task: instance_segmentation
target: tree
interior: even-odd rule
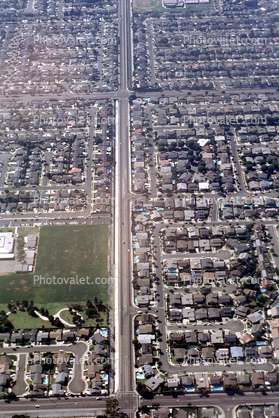
[[[198,167],[198,172],[205,172],[206,170],[205,162],[204,161],[200,161],[202,162],[199,162]]]
[[[31,417],[26,415],[20,414],[22,415],[15,414],[17,415],[13,415],[12,418],[29,418]]]
[[[8,399],[13,400],[17,398],[16,394],[14,392],[10,392],[6,394],[2,397],[5,399]]]
[[[253,166],[253,163],[252,162],[248,162],[247,164],[246,162],[246,167],[247,171],[248,171],[252,170]]]
[[[54,326],[58,328],[63,328],[64,327],[62,323],[59,318],[55,318],[54,322]]]
[[[92,308],[93,306],[92,302],[89,300],[87,300],[86,305],[88,308]]]
[[[118,417],[120,412],[119,403],[117,399],[112,399],[114,400],[106,400],[106,415],[109,417],[114,418]]]
[[[200,289],[200,291],[204,296],[205,294],[205,296],[211,292],[211,288],[207,287],[204,287]]]
[[[142,396],[147,399],[149,398],[149,399],[153,398],[153,392],[150,392],[143,383],[139,382],[137,384],[137,392]]]
[[[103,366],[103,368],[104,372],[108,374],[110,370],[110,366],[111,367],[109,363],[105,363]]]
[[[100,138],[102,137],[97,136],[95,140],[95,144],[97,145],[103,142],[104,141]]]

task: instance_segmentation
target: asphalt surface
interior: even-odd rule
[[[133,329],[133,316],[138,310],[134,307],[131,281],[132,277],[131,247],[131,189],[129,119],[129,90],[131,83],[132,59],[131,55],[130,4],[127,0],[119,0],[119,31],[120,41],[119,64],[119,90],[115,92],[104,93],[78,94],[78,97],[102,99],[106,98],[117,99],[119,119],[115,161],[116,179],[115,191],[118,195],[118,205],[115,209],[117,221],[115,229],[115,243],[118,268],[118,322],[115,327],[119,338],[119,358],[118,371],[116,376],[118,388],[117,396],[121,408],[127,415],[132,417],[139,403],[151,405],[150,401],[142,399],[134,392],[135,387],[134,366],[134,352],[132,343]],[[215,405],[222,408],[226,418],[231,418],[235,407],[240,404],[273,403],[278,402],[277,394],[269,393],[265,396],[260,393],[247,392],[243,394],[210,393],[207,397],[201,397],[197,394],[188,394],[175,399],[169,396],[165,397],[156,395],[152,401],[168,407],[186,406],[191,403],[197,406]],[[36,403],[40,404],[40,410],[48,414],[60,412],[61,416],[65,413],[88,413],[96,415],[105,407],[105,399],[98,400],[94,397],[78,397],[66,399],[42,399]],[[83,219],[89,212],[88,206],[84,211],[80,212],[76,220],[69,219],[77,214],[58,213],[38,215],[37,219],[33,214],[24,214],[25,222],[57,225],[74,223],[81,224],[107,224],[111,222],[110,216],[106,217]],[[156,314],[161,322],[162,341],[160,347],[163,353],[161,357],[163,369],[168,373],[176,373],[179,367],[170,365],[167,358],[166,330],[172,328],[163,326],[165,319],[162,280],[157,285],[157,306],[149,312]],[[22,400],[8,404],[1,401],[1,411],[0,418],[7,418],[8,414],[19,412],[29,412],[34,416],[39,416],[39,409],[35,408],[35,402],[23,398]],[[74,376],[68,388],[74,393],[80,393],[85,387],[80,362],[76,361],[74,369]],[[87,350],[86,344],[78,342],[75,346],[67,347],[66,351],[72,351],[79,360]],[[161,255],[158,231],[167,225],[157,225],[154,237],[154,254],[158,261]],[[8,223],[15,226],[21,223],[20,216],[3,215],[0,221],[0,227]],[[87,182],[82,187],[90,196],[92,180],[91,172],[92,156],[89,151]],[[279,254],[279,250],[273,221],[267,221],[275,250]],[[205,225],[222,225],[227,226],[228,222],[217,221],[217,205],[215,201],[211,221]],[[238,194],[246,196],[243,179],[237,157],[235,158],[236,168],[240,181],[240,190]],[[23,99],[24,103],[35,100],[45,100],[48,95],[33,96],[25,95]],[[165,97],[193,93],[193,89],[184,92],[172,90],[164,93]],[[235,320],[227,324],[217,327],[229,327],[236,332],[242,327]],[[72,187],[73,186],[61,186],[37,187],[38,190],[58,190]],[[20,359],[20,371],[28,351],[26,347],[16,351],[21,354]],[[67,91],[59,96],[60,100],[74,97],[72,92]],[[248,92],[249,90],[255,93],[256,89],[231,89],[230,93]],[[20,372],[18,378],[18,391],[22,390],[24,381]],[[161,262],[156,269],[156,277],[162,277]],[[236,155],[236,143],[232,140],[231,148],[234,156]],[[60,346],[48,346],[48,351],[59,350]],[[62,17],[62,0],[59,3],[59,18]],[[90,144],[92,144],[93,126],[90,125]],[[162,96],[162,92],[152,92],[152,96],[157,97]],[[36,351],[45,351],[45,347],[37,346]],[[13,350],[5,348],[6,353],[16,354]],[[247,224],[247,220],[232,223]],[[152,190],[152,197],[155,197],[154,184]],[[149,94],[143,93],[139,95],[145,98]],[[221,11],[220,3],[217,1],[218,10]],[[279,266],[279,260],[275,258],[275,264]],[[27,186],[24,190],[34,190]],[[155,168],[150,170],[150,174],[154,173]],[[274,87],[269,91],[277,91]],[[29,7],[34,2],[30,0]],[[151,77],[156,78],[154,72]],[[229,371],[235,370],[231,366]],[[202,94],[202,90],[197,93]]]
[[[16,379],[16,383],[13,388],[13,392],[18,396],[22,395],[26,392],[26,388],[29,386],[25,379],[26,372],[27,366],[27,354],[20,354],[18,357],[17,374]]]
[[[115,246],[116,250],[115,254],[118,271],[117,270],[118,278],[118,312],[116,328],[118,347],[118,364],[116,376],[116,385],[118,389],[117,396],[121,410],[132,418],[138,406],[138,396],[134,391],[135,383],[134,378],[134,352],[132,343],[133,327],[133,319],[131,314],[133,310],[131,281],[132,279],[132,269],[131,256],[132,252],[131,239],[131,206],[130,202],[131,194],[131,155],[129,129],[129,93],[128,88],[131,81],[131,48],[130,27],[130,3],[126,0],[120,0],[119,5],[119,20],[120,48],[119,59],[120,63],[118,113],[118,122],[115,148],[116,150],[115,160],[116,168],[115,184],[116,202],[118,202],[115,207]]]
[[[267,405],[278,403],[278,393],[274,392],[267,392],[265,395],[260,392],[251,391],[253,392],[233,392],[227,393],[223,392],[217,393],[211,392],[204,396],[197,393],[190,393],[183,395],[179,395],[176,397],[160,395],[156,395],[151,399],[145,399],[141,397],[139,400],[140,407],[144,405],[151,406],[155,403],[159,403],[161,407],[177,408],[188,406],[195,406],[199,407],[216,406],[224,412],[225,418],[233,418],[235,409],[239,405],[251,406],[264,404]],[[1,406],[0,418],[10,418],[13,414],[25,412],[33,418],[49,416],[49,417],[76,416],[96,416],[101,414],[105,408],[105,399],[96,400],[96,397],[82,397],[58,398],[44,398],[35,400],[25,399],[14,401],[9,404],[0,399],[0,408]],[[41,405],[39,409],[34,406],[37,404]]]
[[[26,355],[35,351],[40,352],[48,352],[57,353],[61,350],[74,354],[73,376],[69,384],[68,388],[71,393],[75,394],[79,394],[85,390],[86,386],[83,380],[83,358],[88,350],[88,345],[83,342],[78,342],[70,346],[64,345],[41,345],[29,347],[0,347],[0,355],[4,353],[8,355],[20,355],[19,365],[20,367],[18,378],[18,387],[17,389],[19,392],[23,390],[23,386],[24,376],[22,370],[26,367],[24,364],[24,357],[28,356]]]
[[[152,406],[152,403],[159,403],[161,407],[166,406],[164,407],[174,408],[193,405],[199,407],[216,406],[224,412],[225,418],[233,418],[234,416],[235,408],[239,405],[243,405],[250,406],[263,404],[268,405],[278,403],[278,393],[268,393],[265,395],[260,392],[242,392],[234,393],[236,392],[226,393],[223,392],[219,393],[209,393],[206,397],[198,394],[188,394],[174,398],[166,396],[155,395],[152,400],[140,399],[140,406],[145,405]]]

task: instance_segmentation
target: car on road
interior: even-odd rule
[[[36,408],[40,408],[40,405],[36,404],[35,407]]]
[[[125,244],[125,241],[122,241],[122,244]]]

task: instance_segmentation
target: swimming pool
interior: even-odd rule
[[[46,386],[48,383],[48,377],[46,376],[43,381],[43,382]]]
[[[108,374],[104,374],[103,377],[104,380],[108,380]]]
[[[144,379],[144,374],[142,373],[136,373],[137,380],[138,379]]]
[[[213,391],[222,391],[222,387],[215,386],[217,387],[213,387],[212,390]]]
[[[101,328],[100,331],[101,335],[105,337],[107,336],[107,329],[103,328]]]
[[[188,392],[192,392],[195,391],[195,388],[193,387],[190,387],[186,388],[187,393]]]

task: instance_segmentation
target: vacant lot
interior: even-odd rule
[[[109,255],[109,228],[104,225],[95,226],[65,226],[61,227],[51,226],[41,227],[38,248],[38,255],[34,274],[12,274],[0,276],[1,291],[0,296],[0,303],[7,303],[25,299],[33,299],[35,304],[48,308],[48,304],[59,303],[64,303],[64,308],[67,303],[85,301],[89,299],[94,299],[95,296],[105,304],[108,300],[108,286],[103,280],[103,284],[91,284],[98,277],[108,277]],[[85,278],[89,277],[90,286],[86,283],[82,284],[70,284],[70,278]],[[64,283],[59,285],[53,283],[53,276],[65,278]],[[43,279],[52,278],[52,280],[48,280],[50,284],[45,284]]]

